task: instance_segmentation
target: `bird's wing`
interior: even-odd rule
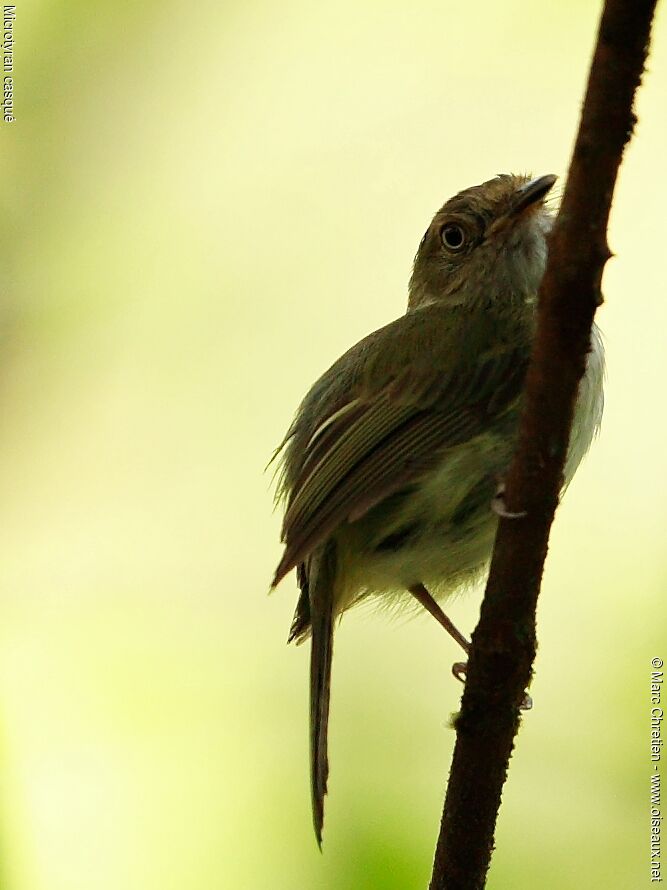
[[[424,310],[418,319],[407,315],[377,332],[370,348],[366,340],[363,370],[343,407],[336,408],[312,434],[299,458],[298,472],[291,482],[282,534],[286,549],[275,574],[274,585],[322,543],[340,523],[359,519],[368,510],[436,465],[444,451],[481,433],[520,393],[527,363],[527,344],[500,337],[495,323],[440,326]],[[396,346],[399,341],[407,360],[396,370]],[[434,340],[434,330],[439,330],[440,337]],[[447,338],[445,330],[457,331]]]

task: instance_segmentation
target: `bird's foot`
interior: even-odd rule
[[[495,495],[491,502],[491,507],[492,511],[502,518],[511,519],[519,519],[527,516],[527,511],[508,511],[505,504],[505,486],[504,482],[501,482]]]
[[[452,665],[452,672],[455,678],[459,680],[460,682],[465,683],[467,674],[467,662],[457,662]],[[524,697],[519,708],[522,710],[529,710],[533,708],[533,702],[531,696],[526,692],[524,692]]]

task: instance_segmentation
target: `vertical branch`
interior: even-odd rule
[[[480,621],[474,633],[461,712],[456,724],[457,736],[431,882],[431,890],[478,890],[484,886],[493,846],[496,817],[519,722],[519,706],[531,677],[536,645],[535,614],[549,534],[558,501],[578,385],[585,369],[594,314],[601,300],[600,285],[603,268],[610,255],[605,235],[617,171],[635,122],[632,105],[645,62],[656,0],[606,0],[599,28],[583,109],[561,208],[552,232],[546,271],[540,288],[537,331],[525,388],[525,404],[515,456],[507,477],[505,500],[509,512],[527,512],[524,519],[500,519]]]

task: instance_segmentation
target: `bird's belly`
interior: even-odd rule
[[[440,463],[420,480],[377,505],[358,521],[341,526],[335,534],[340,554],[340,582],[337,586],[335,610],[340,613],[361,599],[378,596],[385,602],[412,605],[412,599],[405,592],[412,584],[423,583],[435,597],[442,598],[462,587],[477,581],[488,565],[497,527],[497,516],[491,509],[491,502],[511,460],[519,413],[516,404],[494,429],[445,452]],[[577,402],[564,475],[568,485],[599,426],[602,414],[604,362],[602,344],[598,330],[594,327],[590,355]]]
[[[406,589],[421,581],[436,596],[441,597],[476,579],[488,563],[498,519],[489,506],[511,454],[512,438],[487,433],[447,451],[439,465],[417,482],[382,502],[358,521],[341,527],[336,535],[339,547],[341,574],[337,611],[342,611],[363,597],[381,595],[394,602],[398,596],[407,603]]]

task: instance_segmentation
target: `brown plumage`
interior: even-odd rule
[[[301,593],[288,639],[299,642],[311,636],[310,734],[313,817],[317,840],[321,843],[324,799],[328,775],[327,738],[334,621],[363,597],[400,596],[413,603],[409,590],[444,595],[479,574],[490,554],[497,520],[488,502],[510,459],[519,416],[522,390],[534,328],[535,296],[544,265],[550,217],[541,200],[556,179],[502,176],[454,196],[435,216],[420,245],[415,261],[407,313],[357,343],[326,371],[306,395],[277,453],[282,463],[279,495],[285,502],[282,538],[286,546],[273,580],[273,587],[295,567]],[[601,412],[601,356],[597,339],[586,383],[585,415],[575,419],[576,450],[566,469],[570,477],[590,442]]]

